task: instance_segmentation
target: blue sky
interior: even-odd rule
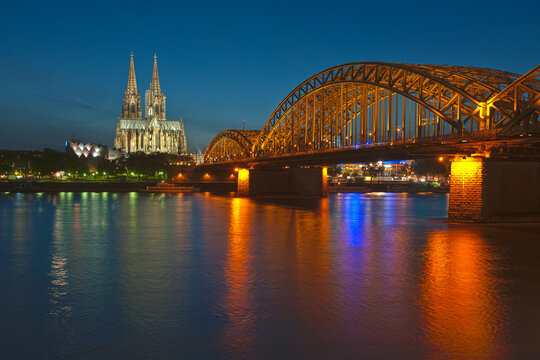
[[[451,1],[398,1],[314,1],[219,1],[131,2],[9,2],[2,5],[0,27],[0,149],[39,149],[49,147],[61,150],[65,139],[74,135],[81,140],[112,145],[128,76],[130,51],[134,52],[138,88],[142,95],[149,86],[152,72],[153,54],[157,53],[161,87],[167,97],[167,119],[174,120],[183,117],[190,150],[204,149],[216,133],[227,128],[241,128],[244,119],[247,128],[260,129],[273,110],[290,91],[309,76],[334,65],[355,61],[378,61],[429,64],[469,65],[525,73],[540,62],[540,26],[537,21],[540,5],[539,1]]]

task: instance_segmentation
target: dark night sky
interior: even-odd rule
[[[240,128],[244,119],[248,128],[260,129],[274,108],[291,90],[308,77],[330,66],[353,61],[379,61],[430,64],[469,65],[525,73],[540,62],[540,1],[408,1],[372,1],[366,4],[360,1],[310,1],[239,2],[231,1],[124,2],[38,2],[18,1],[3,2],[0,14],[0,149],[40,149],[47,147],[62,149],[64,140],[75,134],[80,140],[113,145],[117,117],[120,112],[129,69],[129,54],[133,50],[138,86],[142,96],[149,85],[152,72],[153,54],[157,52],[161,87],[167,97],[167,118],[173,120],[183,116],[190,150],[204,149],[215,134],[226,128]]]

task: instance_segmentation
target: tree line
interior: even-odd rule
[[[60,152],[50,149],[45,149],[41,151],[22,151],[0,150],[0,175],[20,175],[24,177],[33,177],[52,178],[59,172],[63,172],[75,178],[82,177],[95,173],[108,176],[121,176],[154,177],[159,175],[166,176],[168,167],[172,164],[192,162],[192,157],[185,155],[180,156],[158,153],[153,154],[135,153],[129,154],[118,160],[108,160],[102,157],[94,158],[77,157],[74,153],[66,152]]]

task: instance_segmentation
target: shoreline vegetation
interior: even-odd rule
[[[129,192],[138,191],[147,187],[157,184],[157,181],[70,181],[4,181],[0,183],[0,192],[16,192],[25,193],[48,192]]]

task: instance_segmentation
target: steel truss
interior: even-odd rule
[[[257,138],[260,130],[224,130],[214,137],[214,138],[208,146],[205,152],[204,157],[205,161],[229,161],[242,159],[250,157],[253,145],[253,141]]]
[[[323,71],[306,80],[291,92],[276,108],[260,131],[226,130],[220,133],[212,140],[205,153],[205,162],[218,162],[252,158],[257,159],[282,155],[308,153],[367,146],[372,144],[408,142],[449,136],[465,139],[479,132],[502,133],[519,129],[526,130],[537,125],[540,112],[540,65],[522,76],[502,71],[480,68],[439,65],[420,65],[371,62],[364,62],[340,65]]]

